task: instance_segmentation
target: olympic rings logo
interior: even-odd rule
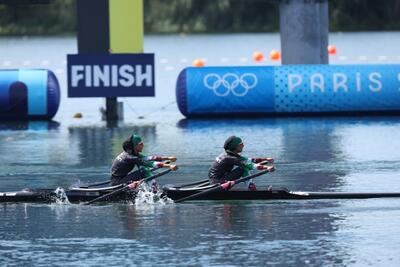
[[[245,96],[248,92],[248,91],[256,86],[258,82],[256,75],[252,73],[245,73],[240,76],[234,73],[227,73],[222,76],[218,74],[214,73],[210,73],[205,76],[203,80],[204,86],[213,91],[216,95],[221,97],[229,95],[230,91],[234,95],[240,97]]]

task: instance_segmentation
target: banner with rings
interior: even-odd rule
[[[251,112],[260,112],[273,111],[272,109],[274,96],[273,71],[272,67],[266,67],[262,69],[253,67],[210,67],[206,68],[189,68],[185,69],[185,81],[183,85],[185,88],[188,113],[205,113],[210,112],[214,113]],[[176,88],[179,90],[184,88]]]
[[[184,115],[253,114],[289,113],[313,113],[358,112],[400,111],[400,65],[287,65],[281,66],[227,67],[220,67],[186,68],[179,75],[177,85],[177,99],[178,107]]]

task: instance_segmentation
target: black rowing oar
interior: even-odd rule
[[[251,175],[237,179],[238,180],[228,181],[227,182],[220,184],[216,184],[216,186],[211,188],[191,195],[186,197],[184,197],[175,201],[175,203],[179,203],[184,201],[191,200],[198,198],[207,194],[209,194],[215,192],[228,190],[234,186],[240,183],[247,181],[251,179],[262,175],[266,173],[272,171],[268,169],[267,169]]]
[[[107,194],[101,196],[85,203],[83,204],[86,205],[91,204],[100,200],[104,199],[122,191],[126,190],[126,189],[130,188],[132,183],[130,183],[118,189]],[[145,178],[141,180],[140,179],[140,183],[147,182],[159,177],[168,173],[173,170],[171,169],[167,169],[161,172]]]

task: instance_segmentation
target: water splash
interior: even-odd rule
[[[71,204],[66,194],[64,189],[60,187],[59,187],[54,191],[55,195],[55,200],[56,204]]]
[[[163,205],[170,204],[174,203],[173,200],[168,198],[164,196],[162,196],[162,192],[163,191],[159,190],[155,192],[151,189],[154,188],[154,185],[150,186],[146,184],[142,184],[139,188],[134,203],[136,207],[150,206],[155,205]]]

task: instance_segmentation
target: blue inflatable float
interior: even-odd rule
[[[44,119],[49,120],[55,115],[58,109],[60,100],[60,90],[58,81],[54,73],[48,70],[38,69],[16,69],[14,70],[0,70],[0,119],[4,120],[39,119]]]
[[[179,75],[176,87],[176,95],[178,106],[182,114],[188,117],[204,117],[240,115],[309,115],[373,113],[377,114],[400,113],[400,65],[286,65],[284,66],[233,67],[208,67],[198,68],[190,67],[183,70]]]

